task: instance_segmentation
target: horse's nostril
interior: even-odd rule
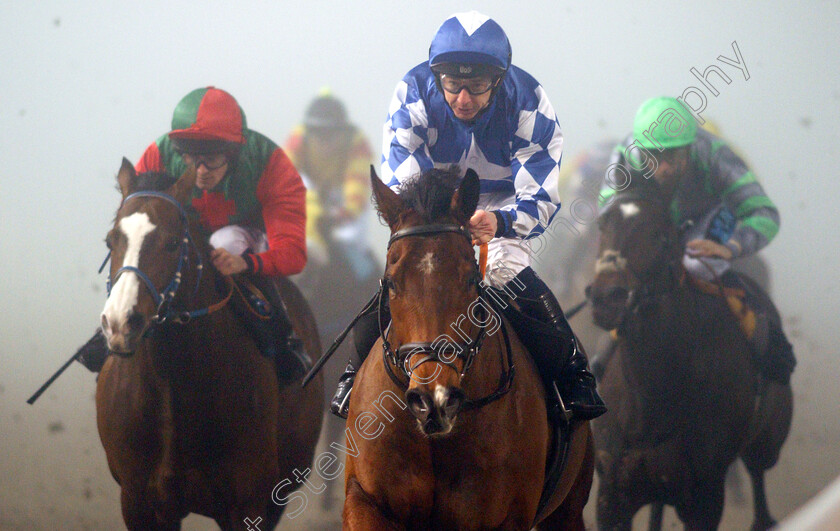
[[[465,393],[459,388],[450,388],[447,399],[445,404],[444,409],[448,417],[452,419],[459,413],[465,400]]]
[[[135,331],[141,329],[144,325],[144,317],[140,314],[136,312],[132,312],[128,317],[127,322],[129,329]]]
[[[416,418],[422,421],[426,419],[430,416],[432,409],[432,403],[428,395],[416,389],[409,389],[406,393],[405,397],[410,410]]]

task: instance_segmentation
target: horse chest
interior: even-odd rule
[[[404,520],[413,522],[424,521],[425,528],[444,529],[478,529],[497,528],[514,513],[524,520],[528,509],[527,504],[512,504],[510,492],[525,492],[529,485],[542,484],[542,478],[534,478],[532,474],[519,473],[523,468],[533,470],[530,464],[523,465],[516,457],[522,453],[520,448],[510,452],[500,452],[492,440],[465,440],[456,436],[449,440],[433,441],[414,433],[414,426],[407,426],[401,437],[382,437],[376,441],[383,446],[376,449],[360,448],[361,454],[387,452],[393,460],[386,468],[374,470],[373,463],[363,458],[357,464],[364,489],[383,506],[398,514],[410,507],[410,512],[402,515]]]

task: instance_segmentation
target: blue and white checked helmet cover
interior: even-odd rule
[[[443,63],[465,63],[490,65],[506,71],[510,65],[511,57],[511,47],[508,39],[503,29],[493,20],[486,16],[475,11],[454,14],[441,25],[432,41],[429,51],[429,64],[434,66]]]

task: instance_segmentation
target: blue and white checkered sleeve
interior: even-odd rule
[[[402,80],[398,83],[389,108],[388,117],[384,127],[381,167],[382,179],[388,186],[397,187],[408,178],[432,168],[433,164],[428,146],[428,115],[424,104],[415,85]]]
[[[516,197],[516,205],[502,211],[509,228],[503,236],[517,236],[528,239],[542,234],[560,208],[559,187],[558,183],[563,144],[563,135],[554,111],[542,87],[538,85],[535,90],[536,102],[533,109],[523,109],[519,112],[518,125],[513,137],[512,146],[511,172],[514,182]]]

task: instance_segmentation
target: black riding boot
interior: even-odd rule
[[[607,411],[605,404],[597,393],[595,377],[588,371],[586,354],[567,322],[560,306],[552,292],[549,290],[539,296],[541,312],[537,317],[554,327],[569,338],[567,364],[561,371],[564,377],[560,387],[561,395],[566,407],[572,411],[575,419],[586,420],[595,418],[603,414]]]
[[[725,286],[744,290],[746,297],[746,305],[755,313],[756,325],[753,335],[749,340],[750,345],[755,355],[756,363],[760,371],[767,379],[785,385],[789,384],[791,374],[796,366],[796,361],[791,344],[788,340],[782,326],[781,318],[769,295],[764,292],[758,284],[742,273],[729,270],[721,278]]]
[[[529,266],[506,285],[509,292],[516,293],[517,286],[525,286],[516,300],[525,318],[510,319],[538,366],[549,393],[555,392],[559,403],[552,406],[558,407],[561,416],[579,420],[588,420],[598,417],[608,410],[597,392],[595,377],[588,371],[586,355],[568,323],[557,300],[546,285]]]
[[[238,297],[232,297],[234,310],[239,316],[241,321],[251,334],[262,354],[275,363],[277,378],[282,387],[303,377],[311,366],[311,361],[305,352],[301,340],[293,336],[293,328],[278,290],[271,278],[251,274],[244,282],[239,280],[240,290],[248,300],[248,307],[244,306]],[[262,296],[248,288],[248,282],[258,289]]]
[[[100,372],[109,353],[107,343],[101,328],[98,328],[92,338],[79,348],[76,354],[75,359],[92,372],[96,373]]]
[[[341,418],[346,419],[349,411],[349,398],[358,368],[360,368],[379,336],[380,330],[377,320],[377,312],[374,311],[363,316],[358,320],[353,332],[353,338],[355,350],[348,361],[345,371],[339,380],[335,394],[330,403],[330,412]],[[390,319],[390,315],[384,315],[385,326]]]

